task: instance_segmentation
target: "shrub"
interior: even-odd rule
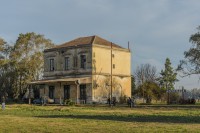
[[[125,95],[123,96],[121,96],[119,100],[120,104],[127,103],[127,96]]]
[[[70,106],[75,105],[75,101],[74,103],[71,99],[66,99],[64,102],[64,104]]]
[[[182,99],[178,102],[181,104],[195,104],[196,102],[196,101],[193,97],[192,99],[188,98],[189,99]]]
[[[177,104],[180,98],[179,94],[175,92],[171,92],[170,94],[169,92],[169,96],[170,104]]]

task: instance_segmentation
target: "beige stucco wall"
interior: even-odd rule
[[[92,58],[93,72],[93,100],[97,102],[101,102],[105,103],[110,95],[111,87],[110,88],[111,82],[110,83],[111,65],[111,51],[110,47],[103,47],[98,45],[94,45],[92,49],[93,54]],[[112,96],[117,98],[118,102],[121,96],[125,96],[130,97],[131,95],[131,54],[129,50],[125,50],[114,48],[112,50],[112,64],[115,64],[115,68],[112,68],[112,75],[113,73],[112,79],[113,81]],[[96,86],[94,85],[97,84]]]
[[[99,73],[110,74],[111,70],[111,50],[109,47],[105,47],[96,45],[94,45],[92,49],[92,53],[93,53],[92,59],[93,73]],[[113,47],[112,52],[113,55],[112,62],[115,66],[116,67],[112,69],[113,73],[113,75],[131,75],[131,55],[129,51],[127,50],[121,50]]]
[[[72,77],[76,74],[78,74],[80,75],[81,73],[86,74],[90,74],[91,76],[92,68],[92,60],[91,55],[92,57],[91,47],[75,47],[73,48],[63,48],[58,50],[50,51],[44,53],[44,78],[49,79],[47,78],[52,78],[56,77],[56,78],[64,76]],[[81,55],[83,55],[81,54],[86,55],[86,69],[82,69],[81,66],[80,54]],[[69,70],[65,70],[65,57],[69,57]],[[50,59],[54,59],[54,71],[50,71]],[[74,67],[74,58],[78,59],[77,60],[77,65],[78,66]]]
[[[93,75],[94,81],[96,81],[97,82],[92,85],[97,84],[96,87],[93,88],[93,100],[97,102],[101,102],[104,103],[108,101],[106,100],[110,97],[111,93],[111,80],[110,76],[100,75]],[[130,97],[131,95],[131,77],[125,77],[113,76],[112,79],[112,97],[116,97],[119,102],[119,100],[120,97],[125,97],[123,96]]]

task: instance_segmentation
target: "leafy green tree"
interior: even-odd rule
[[[192,75],[193,74],[200,74],[200,26],[198,27],[197,28],[197,33],[191,35],[189,41],[189,42],[193,44],[192,45],[189,50],[184,52],[184,55],[185,59],[180,61],[180,63],[178,67],[178,70],[183,72],[184,76]]]
[[[132,74],[131,79],[131,94],[133,97],[136,93],[136,89],[135,78]]]
[[[170,59],[168,58],[167,57],[165,64],[165,69],[163,70],[161,70],[161,76],[160,79],[159,77],[160,85],[168,91],[168,98],[167,103],[169,103],[169,91],[174,89],[174,85],[177,80],[177,73],[175,72],[174,71],[172,66],[171,65]]]
[[[5,47],[4,49],[6,43],[1,37],[0,40],[0,61],[2,62],[4,58],[3,54],[4,52]]]
[[[42,76],[44,63],[43,54],[44,49],[49,48],[51,48],[54,44],[50,41],[52,40],[47,39],[42,35],[31,32],[32,33],[20,34],[15,44],[10,56],[13,69],[13,78],[15,79],[12,86],[13,92],[14,97],[17,99],[18,97],[22,97],[26,91],[28,87],[28,83],[33,80],[37,80],[41,78]]]
[[[37,80],[41,78],[42,76],[44,63],[43,54],[44,49],[49,48],[51,48],[54,44],[50,41],[52,40],[47,39],[42,35],[31,32],[32,33],[20,34],[19,35],[19,36],[14,45],[14,46],[7,44],[4,40],[0,38],[0,95],[3,96],[7,96],[7,95],[11,98],[17,99],[22,97],[25,92],[26,92],[28,87],[28,83],[33,80]]]
[[[7,96],[8,92],[10,89],[10,77],[9,79],[10,73],[10,68],[8,56],[10,51],[10,49],[9,51],[10,47],[4,40],[0,38],[0,94],[1,98],[3,97],[5,98]]]

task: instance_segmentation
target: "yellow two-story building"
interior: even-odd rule
[[[46,96],[50,98],[50,99],[54,99],[55,103],[62,103],[66,99],[70,99],[77,103],[90,103],[94,102],[105,103],[107,102],[108,98],[114,97],[117,101],[124,96],[131,97],[131,54],[130,50],[110,42],[97,36],[90,36],[88,37],[81,37],[60,45],[55,46],[54,48],[44,50],[44,76],[42,80],[36,81],[31,82],[31,84],[42,84],[43,87],[40,90],[40,96]]]

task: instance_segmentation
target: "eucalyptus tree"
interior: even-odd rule
[[[6,43],[1,37],[0,40],[0,58],[1,60],[0,61],[2,62],[4,58],[3,54],[4,52],[4,48]]]
[[[11,51],[11,46],[9,46],[1,37],[0,40],[0,96],[3,97],[7,96],[8,93],[10,89],[10,67],[9,63],[10,63],[9,57],[10,49]]]
[[[44,35],[33,33],[35,32],[30,32],[32,33],[20,34],[19,33],[18,39],[17,39],[10,56],[12,63],[13,69],[15,73],[13,75],[15,80],[12,87],[15,95],[14,97],[17,98],[23,95],[27,89],[28,85],[28,81],[29,82],[33,80],[38,80],[43,72],[44,61],[43,57],[43,53],[44,49],[53,47],[53,45],[54,45],[50,39],[46,39],[44,36]]]
[[[5,57],[3,53],[4,53],[4,48],[6,43],[1,37],[0,39],[0,92],[2,92],[5,87],[3,86],[5,86],[4,82],[5,76],[5,66],[6,62]]]

